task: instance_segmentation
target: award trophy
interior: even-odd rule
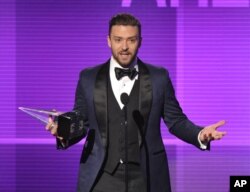
[[[57,135],[65,140],[67,140],[71,139],[71,133],[74,133],[74,135],[79,134],[81,134],[83,130],[83,118],[80,114],[80,113],[76,111],[66,112],[67,113],[52,111],[40,110],[36,109],[21,107],[19,107],[20,110],[28,114],[34,118],[39,120],[45,124],[49,124],[48,116],[49,116],[53,117],[55,122],[58,124]]]

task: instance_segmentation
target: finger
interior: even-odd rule
[[[56,129],[54,126],[52,130],[51,128],[51,134],[54,136],[58,135],[57,134]]]
[[[219,132],[219,135],[223,137],[224,136],[226,135],[226,132]]]
[[[226,135],[226,132],[219,131],[215,131],[214,130],[213,135],[219,135],[223,136]]]
[[[48,121],[48,123],[50,126],[53,122],[54,123],[52,116],[49,116]]]
[[[224,136],[222,135],[215,135],[214,138],[214,140],[219,140]]]
[[[214,135],[210,132],[208,135],[208,140],[211,141],[209,140],[214,140],[215,139]]]
[[[204,140],[205,140],[209,139],[208,138],[206,133],[205,132],[203,136]]]
[[[46,125],[45,129],[47,130],[50,130],[50,127],[52,122],[50,122]]]
[[[227,132],[226,132],[218,132],[223,136],[227,134]]]
[[[52,122],[54,120],[54,116],[50,114],[48,115],[49,119],[49,123],[51,119]],[[52,109],[51,112],[56,112],[56,109]]]
[[[50,130],[50,127],[53,125],[50,125],[54,123],[54,122],[52,118],[52,117],[49,116],[48,121],[48,123],[45,128],[46,130]]]
[[[216,129],[221,126],[225,124],[227,122],[224,120],[222,120],[220,121],[216,123],[215,123],[213,127]]]
[[[52,123],[54,124],[51,126],[51,130],[50,131],[53,136],[57,136],[57,131],[58,125],[56,123]]]
[[[50,114],[49,117],[48,122],[51,123],[53,122],[52,116]]]
[[[53,123],[51,122],[52,123],[48,123],[46,127],[46,130],[51,131],[52,127],[53,127]]]
[[[202,141],[206,141],[207,139],[207,138],[206,134],[202,133],[200,137],[201,142]]]
[[[52,131],[53,129],[57,129],[56,125],[57,126],[54,122],[49,123],[46,127],[46,128],[48,131]]]
[[[215,132],[213,136],[214,138],[214,139],[218,140],[222,138],[223,138],[226,133],[227,132]]]
[[[52,122],[54,119],[52,115],[48,115],[49,117],[49,122]]]
[[[210,137],[209,133],[205,132],[204,135],[203,139],[204,137],[204,141],[208,142],[209,141],[211,140],[211,135]]]

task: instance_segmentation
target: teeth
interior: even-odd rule
[[[125,59],[129,58],[129,54],[121,54],[121,58]]]

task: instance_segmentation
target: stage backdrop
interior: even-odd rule
[[[55,141],[45,129],[43,125],[17,109],[20,106],[42,109],[56,109],[60,111],[68,111],[72,109],[76,85],[81,69],[105,62],[110,56],[110,51],[107,45],[108,21],[112,15],[121,12],[129,12],[141,19],[143,42],[138,55],[143,61],[167,68],[171,75],[176,91],[177,96],[185,113],[196,123],[200,125],[208,125],[224,119],[228,122],[222,129],[229,133],[222,141],[214,142],[210,152],[202,152],[195,148],[178,140],[168,133],[167,129],[162,122],[162,133],[170,165],[172,187],[174,192],[217,192],[229,190],[229,175],[250,175],[250,37],[250,15],[249,0],[134,0],[26,0],[0,0],[0,138],[0,191],[57,191],[64,192],[75,191],[76,187],[77,173],[82,146],[82,142],[66,151],[56,151]]]

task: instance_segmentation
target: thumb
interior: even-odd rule
[[[51,123],[53,122],[53,120],[51,116],[49,116],[48,122]]]

